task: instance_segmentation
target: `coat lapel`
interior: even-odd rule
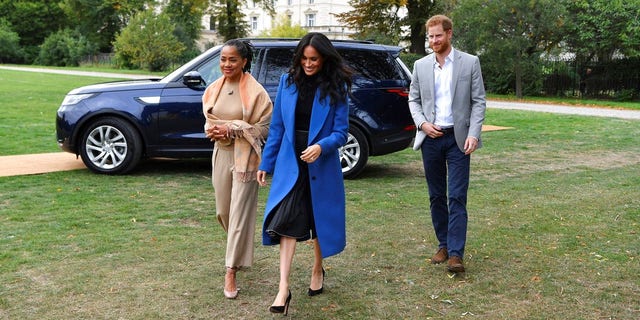
[[[429,96],[434,98],[434,99],[429,99],[431,105],[429,106],[433,111],[435,107],[435,87],[434,68],[434,64],[436,63],[435,54],[432,54],[428,57],[430,57],[428,61],[427,68],[428,68],[426,71],[428,88],[430,92]],[[434,119],[430,120],[433,121]]]
[[[309,137],[308,142],[311,143],[316,137],[319,133],[327,119],[330,108],[328,95],[321,103],[320,98],[320,91],[318,88],[315,95],[312,110],[309,132]]]
[[[456,95],[457,79],[459,78],[461,67],[461,57],[457,50],[454,50],[454,60],[452,72],[451,85],[451,94],[452,100]],[[453,108],[453,103],[452,106]]]
[[[285,135],[289,141],[295,145],[295,114],[296,106],[298,95],[297,90],[295,90],[295,85],[286,86],[286,97],[283,98],[282,105],[283,120],[285,124],[285,129],[290,129],[285,131]]]

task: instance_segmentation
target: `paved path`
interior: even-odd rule
[[[549,104],[543,104],[508,101],[499,101],[491,100],[487,102],[487,108],[508,109],[513,109],[530,111],[543,112],[592,116],[607,117],[640,120],[640,110],[623,110],[607,108],[589,107],[569,106]]]
[[[64,152],[59,152],[55,153],[29,154],[24,155],[0,156],[0,177],[20,175],[38,174],[59,171],[73,170],[86,168],[81,159],[77,158],[75,154]]]
[[[51,69],[36,67],[26,67],[8,66],[0,65],[0,69],[19,71],[62,74],[85,76],[100,77],[111,78],[134,79],[158,79],[162,76],[148,75],[140,75],[117,73],[99,72],[87,71],[65,70]]]
[[[63,152],[58,153],[51,153],[11,156],[6,156],[0,157],[0,177],[16,175],[34,174],[65,170],[70,170],[86,168],[80,159],[77,159],[74,154]],[[487,101],[487,108],[522,110],[528,111],[606,117],[618,118],[636,120],[640,120],[640,110],[621,110],[606,108],[569,106],[549,104],[544,104],[508,101],[502,101],[491,100]],[[141,75],[120,74],[99,72],[77,71],[24,67],[4,66],[0,65],[0,69],[15,70],[21,71],[66,74],[85,76],[138,79],[160,78],[155,76]],[[496,130],[491,126],[486,126],[488,130]]]

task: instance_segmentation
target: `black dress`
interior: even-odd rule
[[[295,127],[296,131],[295,140],[295,151],[299,172],[296,182],[292,189],[274,209],[272,213],[268,215],[268,220],[265,224],[267,234],[273,239],[277,241],[283,236],[297,239],[297,241],[304,241],[316,238],[315,224],[314,221],[309,180],[308,167],[306,162],[302,161],[299,157],[304,150],[308,147],[308,135],[313,101],[318,84],[316,75],[309,77],[305,77],[302,84],[299,89],[298,98],[296,103],[295,120]]]

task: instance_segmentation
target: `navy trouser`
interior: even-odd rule
[[[443,136],[435,139],[426,137],[421,147],[424,169],[429,192],[431,216],[435,232],[440,248],[447,247],[449,256],[458,256],[463,259],[466,238],[468,217],[466,208],[470,169],[470,155],[465,155],[457,146],[453,132],[449,132]]]

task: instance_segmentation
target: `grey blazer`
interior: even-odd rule
[[[485,92],[479,59],[475,56],[453,49],[454,58],[453,62],[451,91],[452,95],[452,110],[454,122],[454,132],[457,145],[464,153],[464,144],[467,137],[472,136],[478,138],[478,149],[482,146],[480,136],[486,108]],[[413,149],[418,151],[427,135],[418,127],[425,122],[434,123],[435,119],[435,93],[434,74],[435,54],[431,54],[416,61],[413,70],[408,102],[412,117],[418,129],[414,141]]]

